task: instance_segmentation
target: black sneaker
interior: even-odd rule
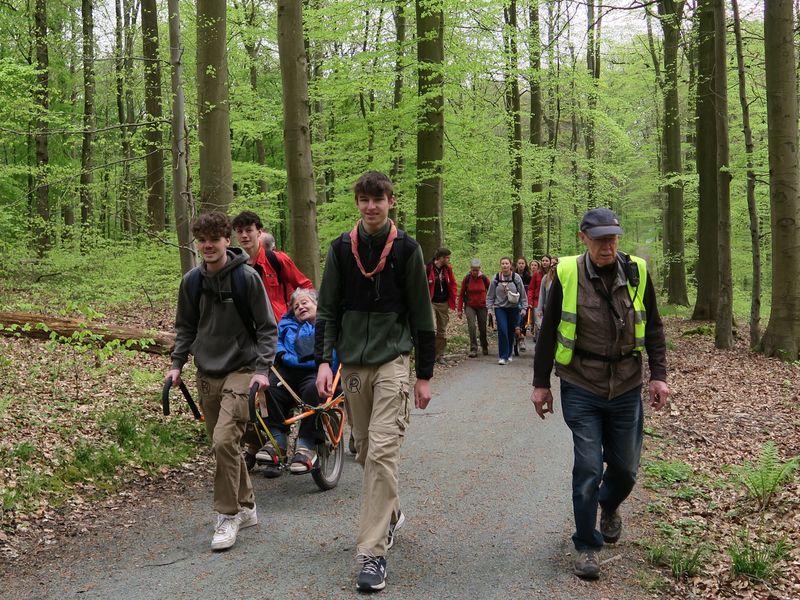
[[[604,510],[601,510],[600,525],[600,531],[603,538],[606,543],[613,544],[617,542],[621,536],[622,524],[622,520],[618,511],[614,511],[613,513],[608,513]]]
[[[386,567],[386,562],[385,557],[381,556],[375,557],[361,555],[362,568],[358,577],[357,584],[358,591],[367,592],[379,591],[385,589]]]
[[[400,511],[397,518],[396,522],[390,524],[387,538],[387,542],[386,549],[390,549],[393,545],[395,540],[395,535],[398,530],[403,527],[406,519],[404,514]]]

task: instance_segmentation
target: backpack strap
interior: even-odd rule
[[[247,289],[244,272],[244,264],[240,264],[231,271],[231,296],[238,315],[252,340],[256,342],[257,340],[252,310],[247,297]],[[192,298],[198,315],[200,307],[200,299],[203,293],[202,280],[202,271],[200,265],[191,270],[186,280],[187,291],[190,298]]]
[[[276,276],[279,282],[283,285],[281,277],[283,266],[273,250],[265,250],[265,254],[267,259],[273,268],[276,273]]]

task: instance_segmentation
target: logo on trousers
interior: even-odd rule
[[[360,393],[362,383],[359,375],[354,373],[346,377],[345,381],[345,385],[347,392],[354,393]]]

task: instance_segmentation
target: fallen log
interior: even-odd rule
[[[85,332],[91,333],[82,341],[108,342],[114,340],[124,341],[129,349],[156,354],[169,354],[175,344],[175,335],[169,332],[114,326],[78,319],[17,312],[0,311],[0,332],[5,336],[22,336],[40,339],[51,339],[51,332],[66,338]]]

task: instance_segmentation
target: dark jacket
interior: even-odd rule
[[[450,265],[444,265],[442,268],[442,279],[448,293],[448,305],[451,310],[456,310],[457,285],[454,273]],[[438,279],[435,264],[431,262],[426,265],[426,272],[428,283],[429,291],[431,299],[434,298],[436,283]]]
[[[348,235],[344,234],[332,242],[327,255],[317,310],[317,340],[315,357],[318,363],[332,361],[334,347],[342,364],[381,365],[409,352],[416,346],[415,368],[418,379],[430,379],[433,373],[435,336],[432,309],[421,250],[417,242],[405,234],[397,238],[383,270],[370,280],[362,275],[352,254]],[[370,236],[359,226],[359,255],[366,272],[371,272],[377,265],[388,235],[389,227],[388,223],[380,232]]]
[[[228,260],[224,267],[216,273],[209,273],[203,263],[200,298],[191,297],[186,282],[190,274],[185,275],[180,286],[175,320],[176,338],[175,347],[171,355],[173,369],[181,369],[188,359],[188,353],[193,354],[197,370],[212,377],[220,377],[241,369],[247,369],[266,376],[274,359],[277,334],[277,328],[261,279],[254,269],[246,265],[247,256],[240,248],[229,248],[227,252]],[[244,279],[247,285],[246,296],[249,300],[255,327],[256,341],[248,333],[232,299],[230,272],[239,265],[244,265]]]

